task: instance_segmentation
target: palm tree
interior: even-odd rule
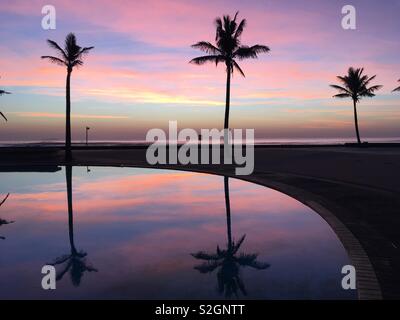
[[[73,219],[72,189],[72,166],[66,166],[66,172],[67,194],[68,206],[69,228],[70,253],[57,258],[49,265],[60,265],[66,263],[63,270],[57,275],[56,280],[58,281],[62,279],[65,274],[69,271],[70,273],[71,279],[74,286],[79,286],[81,282],[84,272],[97,272],[98,270],[93,267],[86,262],[87,253],[82,251],[77,250],[74,242]]]
[[[66,89],[66,139],[65,143],[66,157],[67,160],[71,160],[72,157],[71,152],[71,125],[70,116],[71,112],[70,85],[71,74],[74,68],[78,67],[83,65],[83,56],[95,47],[80,47],[76,42],[76,38],[73,33],[69,33],[65,40],[64,49],[59,46],[56,42],[51,40],[47,40],[49,46],[57,51],[57,56],[42,56],[41,59],[46,59],[53,63],[63,66],[67,68]]]
[[[270,267],[270,265],[266,263],[257,261],[258,254],[247,254],[243,253],[237,254],[240,248],[245,239],[246,234],[240,238],[238,242],[232,241],[230,204],[229,193],[229,184],[228,177],[224,177],[225,202],[226,206],[227,222],[227,235],[228,241],[226,250],[221,250],[218,245],[217,248],[216,253],[208,253],[201,251],[191,254],[194,258],[205,261],[205,262],[194,267],[195,269],[204,274],[213,272],[215,269],[220,268],[217,274],[218,284],[218,290],[222,295],[225,291],[225,295],[228,299],[233,293],[238,298],[238,289],[243,295],[247,295],[247,293],[243,282],[240,276],[240,267],[251,267],[260,270]]]
[[[397,88],[393,90],[393,92],[398,91],[400,91],[400,86],[398,87]],[[400,80],[398,80],[399,81],[400,83]]]
[[[376,85],[368,87],[371,81],[375,79],[376,75],[369,77],[363,74],[364,69],[362,68],[355,69],[350,67],[346,76],[336,76],[343,86],[335,85],[329,85],[333,88],[337,89],[339,92],[339,94],[333,96],[336,98],[351,98],[353,101],[354,111],[355,127],[357,138],[358,143],[361,144],[361,141],[359,133],[357,111],[357,103],[364,97],[373,97],[376,95],[373,93],[383,87],[380,85]]]
[[[0,226],[10,224],[15,222],[13,221],[8,221],[0,218]],[[0,202],[0,208],[3,205],[8,198],[9,196],[9,194],[7,194],[5,198]],[[3,240],[6,238],[2,236],[1,237],[0,235],[0,239]]]
[[[250,46],[242,45],[240,38],[247,23],[244,18],[238,25],[236,20],[238,15],[238,11],[232,20],[229,15],[223,16],[222,20],[219,16],[215,21],[216,31],[216,36],[215,38],[216,46],[206,41],[202,41],[192,45],[193,48],[198,49],[208,54],[207,55],[198,57],[191,60],[190,63],[201,65],[211,61],[217,65],[222,62],[225,63],[227,76],[226,85],[226,103],[224,125],[224,129],[229,129],[230,88],[231,80],[231,76],[234,70],[238,71],[244,78],[245,75],[236,60],[242,60],[250,58],[257,59],[259,53],[266,53],[270,51],[269,47],[262,45],[256,45]]]
[[[0,90],[0,96],[1,96],[5,94],[11,94],[11,93],[4,90]],[[4,118],[6,122],[8,121],[5,115],[0,111],[0,115]]]

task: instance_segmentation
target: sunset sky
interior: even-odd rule
[[[41,55],[55,54],[45,43],[48,38],[62,44],[67,33],[74,32],[81,46],[95,46],[94,50],[87,56],[83,67],[73,72],[72,79],[73,138],[81,141],[84,137],[84,127],[91,126],[91,139],[106,140],[144,139],[148,129],[168,126],[168,120],[177,120],[180,128],[221,128],[223,121],[226,77],[223,66],[208,65],[197,66],[187,63],[193,58],[203,54],[189,46],[200,40],[213,42],[215,35],[213,20],[218,16],[239,12],[239,18],[246,18],[248,23],[242,37],[242,44],[265,44],[271,48],[271,53],[261,55],[259,59],[240,62],[247,78],[234,75],[232,86],[231,128],[255,128],[257,138],[297,138],[354,137],[354,128],[351,100],[333,100],[334,91],[328,85],[336,82],[335,76],[344,74],[350,66],[364,67],[368,75],[378,74],[375,84],[385,85],[376,98],[363,100],[358,108],[361,135],[365,137],[400,137],[400,94],[391,93],[400,77],[400,0],[374,1],[363,0],[335,1],[300,0],[226,1],[157,0],[133,1],[1,0],[0,13],[0,88],[12,91],[12,95],[0,97],[0,109],[9,117],[9,123],[0,122],[0,140],[39,140],[62,139],[64,135],[65,101],[65,69],[40,59]],[[348,3],[357,8],[357,30],[344,30],[341,26],[341,8]],[[57,30],[43,30],[41,26],[42,7],[47,4],[53,4],[57,11]]]

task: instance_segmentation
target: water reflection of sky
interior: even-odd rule
[[[215,253],[218,244],[223,249],[227,244],[224,177],[184,172],[120,168],[93,168],[89,174],[85,168],[73,168],[73,181],[74,234],[76,247],[88,253],[87,262],[97,268],[98,272],[84,273],[80,287],[73,287],[68,273],[57,285],[57,291],[46,292],[41,289],[41,266],[70,251],[65,173],[64,169],[56,173],[1,173],[0,198],[10,192],[9,198],[0,209],[0,219],[15,220],[14,224],[1,226],[0,234],[7,239],[0,241],[0,298],[130,298],[134,299],[173,298],[222,298],[217,291],[217,273],[201,274],[192,268],[199,262],[189,254],[202,250]],[[272,266],[265,270],[242,268],[241,274],[250,298],[354,298],[356,294],[343,291],[340,286],[342,266],[350,262],[342,245],[325,221],[307,207],[283,194],[260,186],[229,178],[233,238],[237,240],[246,233],[246,237],[240,251],[259,254],[258,260],[267,262]]]

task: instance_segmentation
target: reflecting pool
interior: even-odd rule
[[[356,291],[346,291],[341,288],[341,267],[351,263],[343,246],[328,224],[316,213],[301,203],[277,191],[232,178],[197,173],[133,168],[67,167],[54,172],[9,172],[0,174],[0,299],[208,299],[238,298],[243,299],[356,299]],[[57,290],[43,290],[41,284],[43,275],[41,271],[45,264],[54,265],[57,271]]]

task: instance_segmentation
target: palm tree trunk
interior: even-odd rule
[[[224,129],[228,129],[229,127],[229,118],[230,100],[230,92],[231,74],[231,68],[229,62],[227,65],[227,73],[226,92],[226,105],[225,114],[224,125]]]
[[[228,150],[229,134],[229,121],[230,101],[230,93],[231,73],[231,68],[230,63],[226,63],[227,69],[227,73],[226,92],[226,106],[225,110],[224,127],[224,148]]]
[[[66,171],[66,177],[67,193],[68,211],[69,231],[69,236],[71,251],[72,253],[76,253],[76,250],[74,242],[73,220],[73,213],[72,192],[72,166],[67,166],[65,167]]]
[[[358,144],[361,144],[361,141],[359,133],[358,122],[357,112],[356,105],[356,100],[353,100],[354,110],[355,127],[357,138]]]
[[[225,203],[226,207],[227,226],[228,246],[228,250],[232,249],[232,241],[231,222],[230,202],[229,193],[229,179],[226,175],[224,178]]]
[[[66,87],[66,126],[65,147],[65,153],[66,160],[70,160],[72,159],[71,148],[71,118],[70,120],[71,114],[71,109],[70,88],[70,82],[72,70],[68,68],[67,72]]]

